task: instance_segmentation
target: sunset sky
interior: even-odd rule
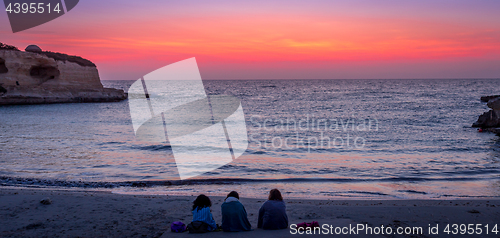
[[[30,44],[37,44],[44,50],[79,55],[96,63],[103,80],[134,80],[156,69],[171,63],[196,56],[203,79],[302,79],[401,78],[500,78],[500,1],[484,0],[421,0],[417,1],[395,0],[354,0],[350,1],[316,0],[237,1],[231,0],[208,1],[204,0],[190,1],[82,0],[75,8],[63,16],[46,24],[19,33],[12,33],[6,12],[0,13],[0,42],[13,45],[23,49]]]

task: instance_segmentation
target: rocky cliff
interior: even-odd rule
[[[500,95],[497,95],[493,96],[489,96],[481,97],[481,101],[486,102],[488,107],[492,109],[487,112],[486,112],[479,116],[478,120],[471,126],[473,127],[477,127],[491,131],[496,133],[500,132]]]
[[[13,47],[5,48],[0,48],[0,105],[23,104],[62,103],[85,102],[103,102],[118,101],[126,99],[126,95],[123,90],[105,88],[102,86],[96,66],[92,62],[76,56],[71,56],[59,53],[45,52],[34,46],[30,46],[24,51],[20,51]]]

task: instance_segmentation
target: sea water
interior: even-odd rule
[[[481,96],[499,94],[500,80],[487,79],[444,79],[412,80],[395,80],[204,80],[204,86],[208,95],[231,95],[240,99],[245,116],[249,146],[244,154],[229,164],[188,180],[180,180],[169,143],[139,141],[135,136],[127,100],[113,103],[58,104],[6,106],[0,107],[0,183],[5,186],[29,186],[55,188],[98,188],[118,193],[190,195],[200,193],[223,195],[234,189],[247,197],[265,197],[270,188],[279,188],[288,197],[359,199],[454,198],[487,198],[500,196],[500,143],[496,134],[480,133],[470,125],[489,108],[479,100]],[[104,86],[127,90],[134,81],[103,81]]]

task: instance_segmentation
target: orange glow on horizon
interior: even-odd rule
[[[159,9],[145,9],[131,14],[129,9],[122,9],[111,16],[106,14],[90,17],[84,13],[68,15],[66,19],[74,24],[65,24],[64,20],[40,26],[37,30],[29,30],[10,37],[27,45],[36,43],[46,50],[78,55],[87,58],[103,68],[102,72],[107,72],[108,67],[129,69],[132,64],[139,67],[136,71],[152,70],[148,65],[159,65],[192,57],[196,57],[202,63],[223,69],[225,65],[239,64],[243,68],[251,70],[257,62],[259,68],[287,67],[291,70],[298,70],[296,63],[302,63],[306,76],[308,68],[321,67],[329,63],[346,64],[368,63],[374,66],[389,62],[427,62],[431,64],[442,62],[486,60],[500,62],[500,26],[493,21],[470,19],[459,21],[461,15],[446,18],[439,15],[431,15],[424,17],[413,15],[404,17],[389,9],[387,15],[379,14],[358,7],[361,11],[365,10],[367,14],[355,14],[343,13],[341,8],[332,14],[318,8],[301,11],[294,8],[280,10],[251,8],[247,10],[234,11],[218,6],[203,12],[199,9],[174,12],[170,14],[160,14]],[[43,31],[54,31],[55,27],[59,31],[48,34]],[[280,77],[271,74],[269,78]],[[286,62],[294,63],[286,66]]]

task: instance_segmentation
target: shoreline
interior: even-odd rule
[[[496,186],[497,179],[470,180],[444,181],[440,179],[435,181],[424,181],[409,183],[401,183],[384,181],[344,182],[337,182],[326,179],[317,180],[301,179],[303,180],[287,179],[261,182],[233,179],[226,179],[209,181],[201,179],[192,181],[135,181],[113,182],[96,182],[74,181],[27,178],[18,178],[0,177],[0,188],[21,189],[34,189],[52,191],[74,191],[95,192],[99,191],[125,195],[162,196],[166,195],[181,196],[189,196],[195,193],[203,193],[209,196],[225,196],[229,190],[246,191],[245,198],[259,198],[267,193],[270,189],[279,188],[289,199],[304,199],[309,200],[312,195],[314,200],[482,200],[500,200],[500,195]]]
[[[342,183],[320,182],[313,183],[301,182],[288,182],[284,181],[260,183],[231,182],[223,183],[197,183],[175,184],[168,181],[160,181],[156,183],[140,182],[119,182],[115,183],[101,182],[91,182],[39,180],[26,179],[25,183],[12,183],[0,180],[0,188],[11,189],[69,192],[101,192],[122,195],[151,196],[190,196],[196,193],[203,193],[208,196],[221,197],[226,195],[229,190],[246,191],[245,198],[259,199],[267,194],[270,189],[277,188],[284,192],[285,196],[290,199],[307,200],[344,200],[348,201],[359,200],[378,200],[387,201],[410,200],[428,200],[432,201],[441,200],[500,200],[499,196],[495,189],[486,193],[483,189],[490,189],[493,184],[489,182],[486,184],[475,181],[463,182],[448,182],[447,185],[452,187],[459,186],[464,188],[454,190],[456,194],[436,191],[430,191],[423,189],[419,189],[419,186],[430,186],[426,183],[407,184],[367,182],[361,183]],[[388,187],[393,190],[382,191]],[[392,191],[396,193],[386,193]],[[431,184],[435,186],[440,184]]]
[[[188,225],[192,217],[190,208],[195,196],[145,195],[125,195],[102,191],[62,191],[58,190],[22,189],[0,187],[0,212],[4,225],[0,227],[0,237],[38,237],[42,236],[87,237],[173,237],[192,236],[187,233],[178,234],[170,232],[170,224],[174,221],[181,221]],[[332,224],[336,226],[344,226],[362,224],[373,226],[400,227],[416,226],[425,227],[438,225],[443,228],[445,224],[488,224],[500,223],[499,199],[435,200],[335,200],[291,199],[285,198],[290,224],[317,221],[321,224]],[[262,236],[263,238],[292,236],[289,229],[277,231],[267,231],[256,229],[258,210],[266,198],[240,198],[247,211],[250,222],[254,231],[237,234],[246,237]],[[217,223],[221,222],[220,206],[225,198],[218,196],[210,196],[212,203],[212,213]],[[234,236],[234,233],[217,232],[199,235],[202,236]],[[419,237],[451,237],[445,234],[429,235],[425,233]],[[50,197],[51,205],[44,205],[39,202]],[[373,234],[365,237],[378,237]],[[359,234],[355,237],[364,237]]]

